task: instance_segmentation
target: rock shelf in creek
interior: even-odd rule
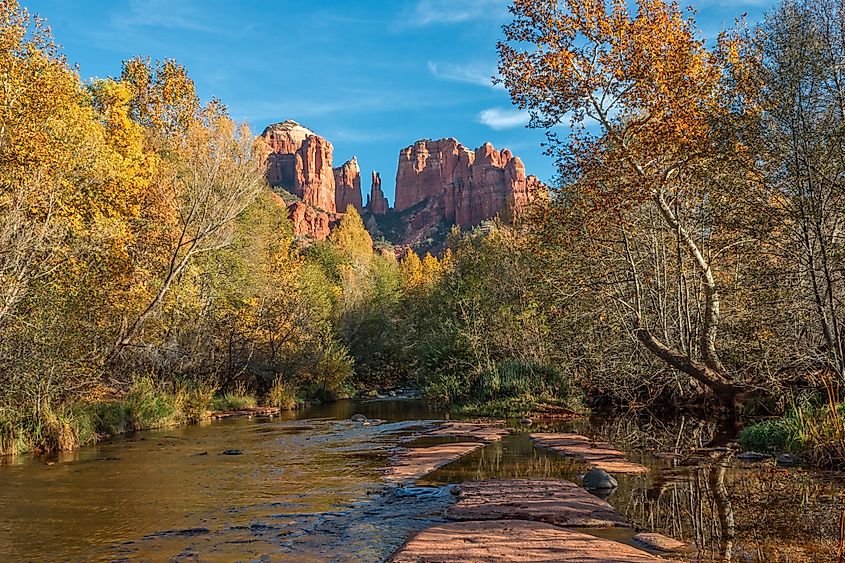
[[[456,520],[483,520],[506,519],[533,520],[563,527],[586,527],[591,528],[628,527],[627,521],[610,504],[571,482],[563,480],[495,480],[489,481],[468,482],[458,486],[458,500],[447,512],[447,517]]]
[[[416,534],[389,560],[394,563],[427,562],[449,563],[454,562],[490,562],[494,561],[608,563],[645,563],[665,560],[630,546],[613,541],[543,523],[521,520],[480,521],[455,522],[432,526]]]
[[[583,532],[631,527],[626,519],[608,503],[572,482],[561,479],[497,479],[465,482],[455,487],[456,502],[445,511],[446,523],[434,525],[417,533],[395,552],[390,561],[401,563],[411,562],[572,561],[591,563],[653,562],[666,560],[633,546]],[[424,438],[462,441],[402,449],[393,459],[393,464],[384,478],[394,481],[413,480],[507,435],[510,431],[499,423],[448,422],[424,434]],[[648,469],[625,459],[623,452],[577,434],[537,433],[530,435],[535,444],[563,455],[576,458],[593,467],[616,473],[643,474]],[[685,550],[685,544],[659,534],[642,533],[632,539],[647,549],[666,553]]]
[[[582,435],[567,433],[531,433],[531,437],[538,446],[549,449],[562,455],[576,458],[595,468],[603,469],[609,473],[624,474],[643,474],[648,472],[648,467],[626,460],[623,452],[617,450],[607,443],[593,441]]]
[[[385,470],[385,480],[396,482],[412,480],[419,478],[482,447],[487,443],[500,439],[510,432],[499,423],[447,422],[435,429],[424,434],[423,436],[443,439],[456,438],[468,440],[464,441],[433,445],[425,447],[403,448],[393,456],[391,466]]]

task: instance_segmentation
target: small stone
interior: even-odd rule
[[[752,451],[747,451],[738,455],[737,459],[744,461],[761,461],[767,459],[771,457],[770,455]]]
[[[607,489],[612,489],[618,487],[618,483],[615,478],[602,469],[595,468],[584,474],[583,483],[584,488],[588,490]]]
[[[391,397],[395,397],[397,395],[396,391],[389,391],[388,395]]]
[[[362,422],[362,426],[370,426],[373,424],[368,420],[366,420]]]
[[[781,453],[777,458],[777,464],[781,466],[787,467],[791,467],[797,465],[799,461],[797,457],[789,453]]]
[[[354,422],[363,422],[367,420],[367,417],[362,414],[353,414],[350,419]]]
[[[222,455],[227,455],[231,456],[242,455],[242,451],[237,449],[230,449],[222,452]]]
[[[531,418],[525,417],[520,420],[520,424],[524,426],[530,426],[533,424],[533,420]]]

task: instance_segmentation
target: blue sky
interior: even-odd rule
[[[355,154],[361,164],[364,193],[369,191],[369,170],[380,171],[385,191],[392,202],[398,151],[418,139],[451,136],[474,148],[489,140],[498,148],[507,147],[524,160],[528,172],[548,182],[555,175],[551,160],[542,154],[543,131],[525,129],[526,117],[513,110],[507,92],[489,81],[496,69],[495,45],[508,18],[507,0],[262,0],[114,0],[110,1],[22,0],[24,6],[47,19],[71,63],[78,64],[83,78],[119,75],[121,61],[139,54],[157,59],[174,58],[186,66],[204,100],[221,97],[235,119],[248,121],[257,133],[270,123],[292,118],[330,140],[335,146],[335,167]],[[711,38],[745,12],[750,22],[758,21],[772,4],[771,0],[693,0],[701,33]]]

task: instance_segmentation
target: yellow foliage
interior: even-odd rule
[[[333,243],[345,254],[354,260],[367,261],[373,257],[373,241],[366,229],[360,216],[353,206],[349,206],[336,227],[331,233],[328,239]]]

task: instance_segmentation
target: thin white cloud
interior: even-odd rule
[[[129,0],[128,11],[115,13],[111,19],[112,25],[118,28],[143,27],[152,27],[212,32],[217,30],[202,21],[204,12],[189,2],[174,2],[170,0]]]
[[[472,84],[498,89],[504,88],[501,84],[493,84],[493,77],[499,75],[495,65],[491,65],[482,63],[471,63],[463,65],[447,63],[439,63],[432,61],[428,61],[427,66],[431,75],[440,80]]]
[[[530,119],[529,113],[513,109],[495,108],[491,108],[481,111],[478,117],[478,122],[483,124],[495,130],[501,130],[521,127],[527,125]]]
[[[481,20],[500,19],[505,17],[507,13],[508,0],[418,0],[413,9],[405,14],[403,23],[408,26],[422,26],[442,24],[452,24],[475,20]]]

